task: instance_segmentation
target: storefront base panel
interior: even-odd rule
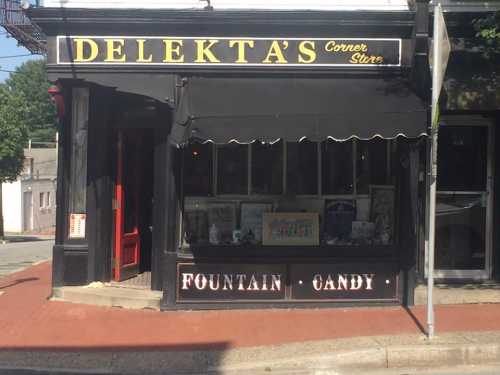
[[[365,301],[359,302],[354,301],[344,302],[290,302],[277,303],[262,303],[242,302],[220,303],[179,303],[173,306],[168,306],[162,303],[160,307],[161,311],[179,311],[202,310],[242,310],[275,309],[315,309],[363,307],[388,307],[399,306],[402,304],[398,301],[387,301],[383,302],[377,301],[369,302]]]
[[[175,298],[172,298],[174,290],[167,284],[164,296],[171,296],[162,300],[161,310],[245,309],[274,308],[322,308],[335,307],[400,305],[405,292],[402,284],[401,271],[397,263],[365,260],[361,262],[336,261],[331,259],[314,258],[298,262],[276,259],[271,263],[254,260],[245,262],[241,259],[235,259],[231,262],[213,260],[209,261],[177,260],[175,286]]]
[[[55,245],[53,249],[53,286],[63,286],[85,285],[88,281],[88,249],[86,245]]]
[[[442,284],[435,284],[433,291],[434,304],[468,304],[491,303],[500,303],[500,283],[496,282],[483,282],[482,283]],[[427,305],[427,285],[419,285],[415,290],[415,305]]]

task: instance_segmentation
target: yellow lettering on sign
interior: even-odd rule
[[[123,52],[123,48],[125,43],[123,39],[104,39],[107,45],[107,52],[105,62],[126,62],[126,56]]]
[[[369,56],[359,52],[353,54],[350,59],[349,62],[353,64],[382,64],[384,60],[382,56]]]
[[[163,41],[165,45],[165,57],[163,61],[163,62],[172,63],[183,63],[184,61],[184,56],[181,52],[181,49],[183,45],[183,41],[181,40],[163,40]]]
[[[325,46],[325,51],[330,52],[367,52],[367,45],[363,43],[354,44],[350,44],[342,43],[338,44],[336,41],[332,40],[332,41],[327,42]]]
[[[315,50],[315,42],[311,41],[304,41],[299,44],[298,49],[299,49],[298,62],[301,63],[309,64],[314,62],[315,61],[317,56]]]
[[[208,62],[213,63],[220,63],[220,61],[214,54],[210,49],[220,41],[218,40],[209,40],[207,45],[204,44],[208,41],[206,40],[195,40],[197,47],[197,57],[195,61],[197,63],[204,63]]]
[[[138,39],[137,41],[138,47],[138,57],[136,62],[147,63],[153,62],[152,61],[153,57],[151,53],[148,58],[145,58],[144,53],[145,48],[144,47],[146,40],[142,39]]]
[[[254,41],[252,40],[231,40],[229,43],[229,47],[232,48],[235,46],[239,47],[238,48],[238,53],[236,63],[249,63],[246,59],[246,54],[245,56],[247,46],[250,48],[254,48]]]
[[[269,64],[274,63],[284,64],[288,63],[284,56],[280,45],[278,41],[273,41],[268,51],[268,53],[266,57],[263,61],[263,63]],[[288,46],[288,42],[285,41],[283,44],[285,50]],[[274,61],[271,61],[271,58],[274,58]]]
[[[98,54],[98,46],[96,42],[92,39],[80,38],[75,38],[76,52],[76,56],[74,60],[76,62],[91,62],[95,60]],[[88,46],[90,50],[89,56],[84,56],[84,45]]]

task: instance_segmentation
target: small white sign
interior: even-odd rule
[[[69,238],[85,238],[85,232],[86,214],[70,214],[70,219]]]

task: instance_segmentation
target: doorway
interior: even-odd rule
[[[435,265],[437,278],[449,279],[487,280],[491,277],[493,194],[492,184],[493,178],[493,139],[491,126],[454,126],[441,126],[439,133],[438,160],[438,173],[436,207],[436,242]]]
[[[23,192],[23,226],[22,230],[26,232],[27,230],[28,232],[33,230],[33,203],[32,192],[30,191],[27,191]]]
[[[129,286],[144,287],[151,288],[152,236],[152,215],[154,146],[153,131],[149,129],[122,129],[116,132],[116,168],[114,210],[115,221],[114,236],[114,247],[112,265],[112,278],[114,282],[121,282]]]

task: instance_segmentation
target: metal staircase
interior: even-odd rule
[[[19,0],[0,0],[0,25],[13,37],[18,41],[18,44],[26,48],[33,54],[46,54],[46,40],[45,36],[37,25],[31,22],[31,21],[25,14],[23,8],[24,1]],[[39,0],[36,0],[34,4],[30,2],[29,6],[39,6]]]

